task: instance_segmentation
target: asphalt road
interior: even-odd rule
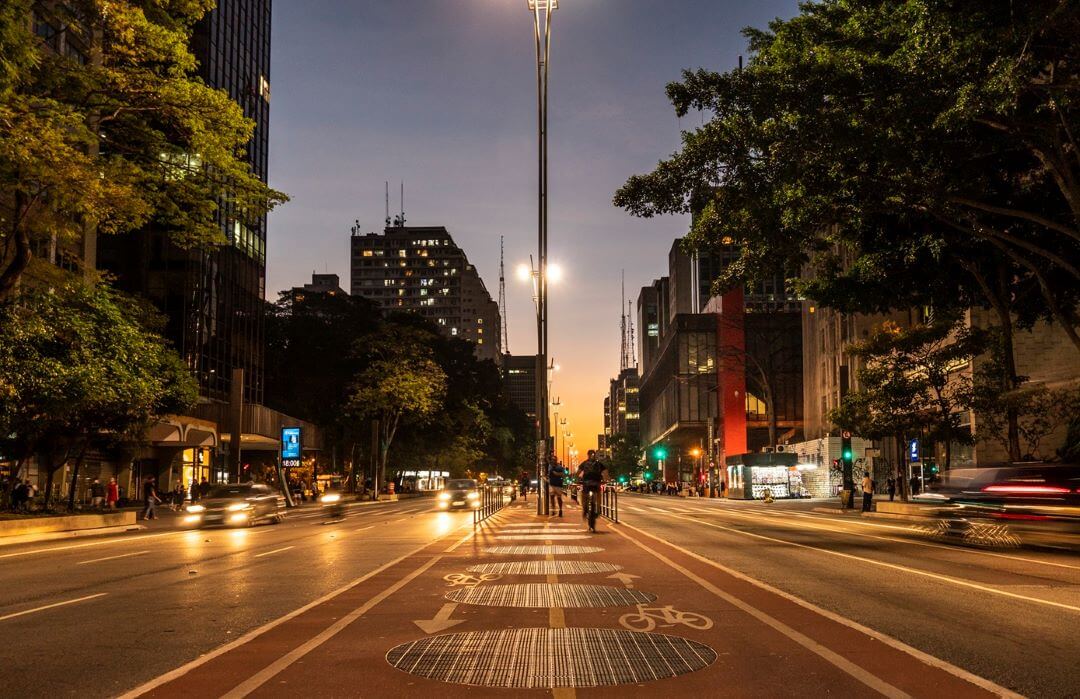
[[[437,513],[430,499],[351,507],[344,521],[327,523],[316,510],[299,511],[283,524],[233,530],[179,531],[166,524],[143,532],[81,540],[0,547],[0,626],[6,652],[0,696],[116,696],[354,583],[363,591],[365,578],[450,532],[470,533],[470,513]],[[652,496],[622,495],[620,532],[646,544],[656,538],[715,562],[741,578],[772,587],[797,602],[848,619],[1021,694],[1036,697],[1077,697],[1079,684],[1080,555],[1040,551],[992,551],[957,547],[910,535],[907,524],[813,513],[785,506]],[[802,681],[783,666],[754,668],[774,679],[790,695]],[[386,600],[390,606],[411,604],[412,592]]]
[[[56,541],[0,547],[0,631],[5,647],[0,696],[115,696],[354,581],[446,533],[471,522],[471,514],[436,512],[432,500],[350,506],[345,520],[328,524],[317,510],[299,511],[280,524],[241,529],[181,530],[168,525],[140,532],[72,541]]]
[[[911,535],[908,523],[832,516],[765,504],[624,494],[620,499],[620,520],[812,604],[903,642],[1024,695],[1035,697],[1077,697],[1080,687],[1080,556],[1065,553],[1019,550],[991,551],[939,543]],[[762,671],[777,671],[779,681],[784,681],[782,668]]]

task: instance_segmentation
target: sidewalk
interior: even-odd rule
[[[519,694],[610,697],[675,695],[692,696],[926,696],[977,697],[1004,690],[889,639],[706,560],[633,527],[602,522],[596,535],[587,534],[574,510],[564,518],[540,518],[519,501],[472,531],[455,530],[322,598],[126,695],[164,697],[211,696],[515,696]]]

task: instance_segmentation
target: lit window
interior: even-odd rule
[[[477,340],[477,344],[483,345],[483,340],[482,338]]]
[[[406,257],[406,253],[407,254],[405,249],[401,249],[398,251],[399,257]]]
[[[451,328],[451,335],[453,336],[457,336],[458,332],[458,330],[455,326],[454,328]]]
[[[482,325],[484,321],[482,320],[484,319],[480,318],[476,320],[478,325]]]
[[[482,335],[483,331],[482,327],[477,329],[477,334]]]

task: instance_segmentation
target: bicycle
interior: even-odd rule
[[[684,612],[676,610],[670,605],[662,607],[647,607],[643,605],[636,605],[639,612],[625,614],[619,620],[621,625],[633,631],[646,632],[652,631],[657,627],[659,622],[661,627],[668,628],[681,624],[693,629],[704,630],[712,628],[713,624],[712,620],[700,614],[692,612]]]
[[[583,506],[584,511],[587,518],[590,532],[596,533],[595,525],[599,514],[599,504],[600,492],[599,488],[595,489],[589,488],[581,488],[581,494],[585,499]]]

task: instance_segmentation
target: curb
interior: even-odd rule
[[[62,531],[37,534],[21,535],[6,537],[0,537],[0,547],[10,545],[48,541],[73,538],[83,538],[102,535],[113,534],[146,529],[145,525],[133,524],[87,529]]]

